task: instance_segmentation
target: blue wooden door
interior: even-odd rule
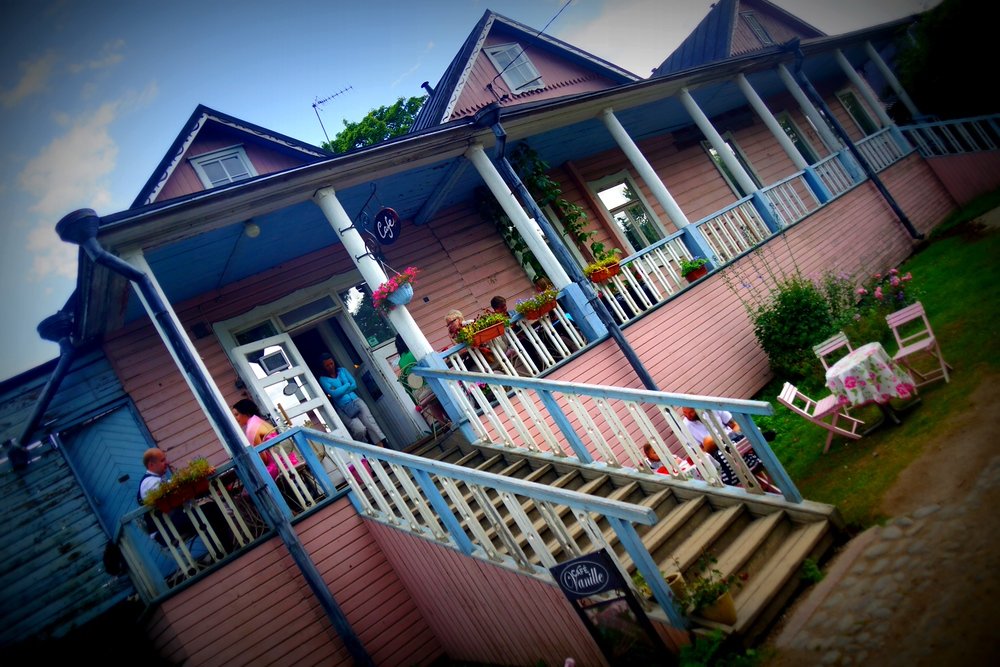
[[[67,456],[76,474],[96,509],[100,520],[109,536],[114,535],[121,516],[137,507],[136,495],[139,483],[145,471],[142,461],[143,452],[152,445],[147,433],[128,403],[61,434]]]

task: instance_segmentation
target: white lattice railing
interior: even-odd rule
[[[832,197],[836,197],[851,188],[854,184],[853,179],[843,164],[838,154],[834,154],[822,159],[812,166],[814,171],[829,191]]]
[[[923,157],[930,157],[993,150],[997,150],[1000,145],[1000,115],[991,115],[965,119],[919,123],[899,128],[904,135],[920,152]]]
[[[872,170],[877,172],[889,166],[903,157],[903,153],[892,136],[890,128],[885,128],[857,142],[856,146]]]
[[[713,255],[712,261],[717,264],[727,262],[766,239],[772,234],[766,224],[751,202],[750,197],[745,197],[719,213],[693,224],[699,230],[712,251]]]
[[[782,228],[786,227],[804,218],[820,206],[820,201],[809,186],[801,171],[761,190],[762,195],[767,199],[777,224]]]
[[[623,323],[662,303],[687,284],[680,274],[680,263],[682,259],[691,259],[692,255],[682,241],[683,231],[678,232],[620,261],[621,272],[607,281],[595,284],[595,289],[618,322]]]

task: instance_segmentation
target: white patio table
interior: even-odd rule
[[[898,424],[900,422],[897,412],[888,404],[892,398],[909,399],[917,395],[913,378],[904,368],[892,360],[892,358],[877,341],[857,348],[839,360],[826,371],[827,386],[838,398],[839,404],[858,407],[872,403],[878,404],[884,414]]]

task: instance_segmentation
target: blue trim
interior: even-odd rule
[[[707,259],[711,265],[710,268],[717,268],[722,264],[721,259],[714,254],[696,222],[682,228],[683,235],[680,238],[691,254],[695,257],[701,257]]]
[[[733,416],[740,428],[740,432],[748,438],[754,451],[770,475],[774,483],[782,492],[785,499],[794,503],[803,503],[803,497],[793,482],[767,442],[751,418],[745,414],[733,412]]]
[[[609,331],[588,301],[580,285],[574,282],[566,286],[559,294],[560,302],[573,318],[573,322],[582,332],[589,344],[602,339],[608,335]]]
[[[833,198],[832,194],[827,188],[823,182],[816,173],[812,166],[808,165],[802,173],[804,179],[822,205],[828,202]]]
[[[471,556],[474,550],[474,546],[455,517],[442,495],[426,471],[417,469],[409,469],[412,473],[440,519],[462,553],[467,556]]]
[[[593,459],[590,454],[586,446],[579,437],[566,416],[552,395],[552,391],[537,391],[538,395],[555,422],[556,425],[567,439],[571,447],[579,460],[585,463],[593,463]]]
[[[751,194],[751,200],[754,207],[765,223],[772,235],[780,231],[781,227],[772,209],[772,204],[763,194],[759,189]]]
[[[632,525],[614,517],[606,517],[618,536],[621,543],[632,558],[637,570],[641,574],[673,626],[679,628],[688,628],[688,623],[686,617],[678,611],[675,605],[672,593],[667,585],[656,564]]]

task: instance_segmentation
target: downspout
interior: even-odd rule
[[[267,487],[250,458],[251,450],[244,446],[244,435],[237,429],[228,408],[218,401],[208,379],[202,374],[182,333],[176,326],[168,310],[148,276],[101,246],[96,237],[101,220],[92,209],[80,209],[63,217],[56,226],[56,231],[63,241],[79,245],[96,264],[103,266],[129,280],[147,302],[152,315],[166,336],[166,343],[176,355],[181,368],[204,405],[210,420],[215,424],[232,453],[235,467],[255,497],[256,503],[282,540],[312,591],[356,662],[362,665],[374,665],[299,539],[293,528],[268,491]]]
[[[660,391],[655,382],[622,332],[618,324],[566,248],[561,237],[551,225],[505,156],[506,140],[507,136],[500,122],[499,115],[499,104],[478,120],[483,124],[489,123],[497,139],[497,150],[494,159],[499,171],[518,194],[529,210],[548,240],[553,253],[573,282],[580,286],[588,302],[600,319],[647,390]]]
[[[73,362],[76,352],[71,338],[73,323],[71,314],[66,307],[41,322],[36,329],[42,339],[59,343],[60,354],[57,364],[37,401],[19,437],[8,443],[9,449],[8,456],[14,469],[21,470],[27,465],[27,453],[23,446],[37,426]]]
[[[783,45],[784,49],[795,54],[795,65],[792,73],[799,84],[828,123],[851,153],[866,175],[873,183],[912,238],[922,241],[926,236],[916,230],[906,215],[877,175],[871,168],[845,130],[833,115],[823,99],[815,89],[802,70],[804,55],[801,49],[799,40],[796,38]]]

